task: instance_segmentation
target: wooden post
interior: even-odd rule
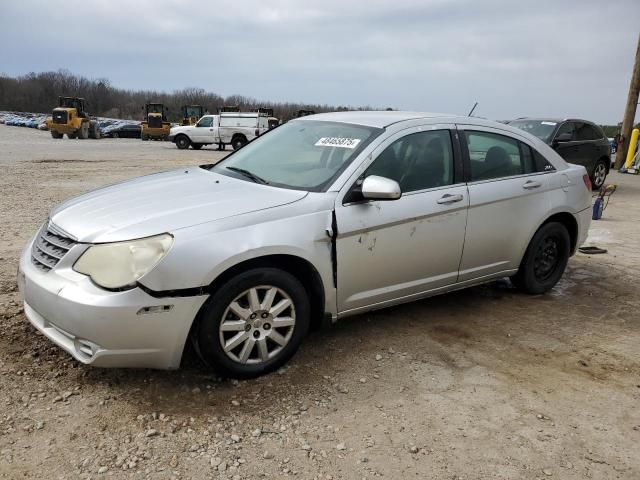
[[[616,156],[615,168],[620,169],[624,164],[629,146],[629,140],[631,135],[637,107],[640,90],[640,35],[639,35],[635,58],[625,110],[624,117],[621,129],[621,134],[623,139],[622,143],[617,151]]]

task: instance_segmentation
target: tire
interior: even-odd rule
[[[77,133],[71,133],[66,135],[69,137],[67,138],[72,139],[76,139],[77,137]]]
[[[91,138],[96,139],[101,139],[101,132],[98,124],[96,123],[95,122],[92,126],[91,131]]]
[[[241,136],[238,136],[232,139],[232,146],[234,150],[237,150],[243,147],[247,142],[246,138]]]
[[[597,161],[591,174],[591,181],[593,190],[596,191],[600,189],[604,184],[608,173],[606,161],[601,159]]]
[[[89,137],[89,123],[87,122],[83,122],[78,130],[77,134],[77,138],[82,140],[90,138]]]
[[[204,362],[224,376],[236,378],[251,378],[271,372],[279,368],[294,355],[308,331],[310,323],[310,304],[305,288],[293,275],[276,268],[257,268],[241,273],[224,284],[206,303],[199,317],[192,339],[196,350]],[[251,290],[256,292],[257,302],[252,310],[249,300]],[[286,307],[273,317],[268,312],[272,312],[280,305]],[[231,310],[231,304],[238,305],[238,310]],[[268,296],[273,290],[274,294],[269,303]],[[274,326],[275,321],[283,325]],[[221,329],[223,322],[227,327]],[[227,347],[225,352],[224,341]]]
[[[179,135],[179,136],[175,138],[175,143],[178,149],[183,150],[188,148],[189,147],[191,143],[189,138],[185,135]]]
[[[570,254],[570,237],[566,227],[562,224],[557,222],[549,222],[540,227],[533,237],[525,253],[517,274],[511,278],[513,284],[520,290],[529,294],[542,294],[553,288],[564,273]]]
[[[52,138],[57,139],[61,139],[63,138],[63,134],[55,130],[52,130],[50,131]]]
[[[201,144],[193,144],[192,142],[191,147],[195,150],[199,150],[205,145]]]
[[[119,134],[116,132],[112,133],[111,136],[113,138],[117,138],[115,139],[119,138]]]
[[[142,133],[141,138],[143,141],[147,141],[149,140],[149,136],[145,134],[143,134]]]

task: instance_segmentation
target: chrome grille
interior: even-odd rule
[[[58,263],[75,244],[74,240],[52,232],[52,228],[48,228],[46,223],[38,234],[33,244],[32,251],[32,261],[36,267],[43,271],[47,272],[54,268]]]

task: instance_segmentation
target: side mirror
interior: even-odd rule
[[[402,194],[399,184],[394,180],[384,177],[373,175],[369,175],[364,180],[361,189],[362,195],[365,199],[376,200],[396,200],[400,198]]]
[[[569,132],[563,132],[555,137],[554,142],[560,143],[572,141],[573,137],[571,133]]]

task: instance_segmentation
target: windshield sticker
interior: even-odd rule
[[[358,145],[362,139],[347,138],[335,137],[323,137],[318,140],[315,144],[315,146],[328,147],[335,147],[351,149],[355,149]]]
[[[543,125],[547,125],[554,126],[558,124],[556,122],[542,121],[541,124]]]

